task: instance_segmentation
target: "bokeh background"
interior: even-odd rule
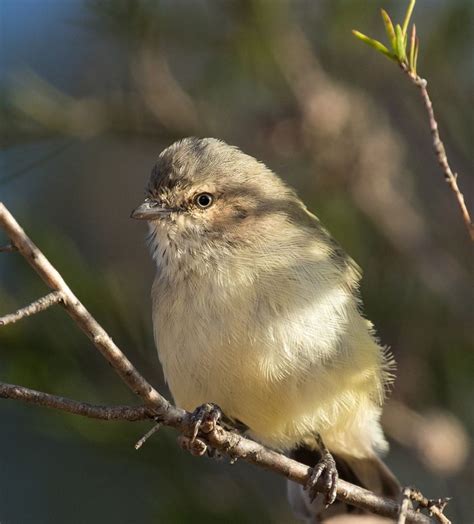
[[[384,39],[379,7],[401,20],[406,2],[365,0],[278,1],[248,0],[0,0],[0,101],[1,107],[0,196],[80,297],[137,366],[160,390],[166,392],[152,339],[149,292],[154,270],[146,249],[144,225],[128,219],[131,209],[141,201],[148,174],[160,151],[177,138],[191,135],[220,137],[266,162],[294,187],[364,270],[362,290],[366,313],[398,360],[398,376],[383,422],[392,447],[387,461],[404,484],[416,485],[430,496],[453,496],[449,514],[456,523],[472,522],[474,386],[472,251],[457,205],[435,162],[426,116],[419,94],[394,64],[353,38],[351,28]],[[177,447],[175,433],[165,428],[138,452],[132,446],[150,424],[97,422],[3,399],[0,403],[0,523],[5,524],[80,523],[295,522],[286,504],[284,480],[245,464],[230,465],[189,456]],[[60,308],[55,308],[0,330],[0,380],[98,403],[136,403],[95,349]],[[418,0],[414,15],[421,41],[419,72],[427,78],[449,157],[470,206],[474,206],[472,173],[473,3],[469,0]],[[0,255],[0,315],[14,310],[47,292],[44,286],[19,255]]]

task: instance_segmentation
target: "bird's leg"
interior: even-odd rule
[[[308,491],[311,502],[316,498],[317,492],[316,488],[318,481],[322,478],[326,492],[326,505],[328,506],[334,502],[336,498],[336,493],[338,477],[338,474],[335,460],[318,433],[315,437],[321,453],[321,457],[317,464],[312,469],[304,489]]]
[[[191,432],[192,430],[191,442],[194,442],[200,430],[205,433],[210,433],[215,430],[217,425],[224,415],[220,407],[213,403],[205,403],[195,409],[191,415],[190,420]]]
[[[230,418],[226,416],[218,405],[214,403],[206,403],[199,406],[191,413],[190,424],[192,431],[192,440],[195,440],[199,432],[208,433],[212,432],[219,423],[226,430],[244,434],[249,428],[244,423],[239,420]]]
[[[242,434],[249,429],[245,424],[238,420],[234,420],[229,418],[224,414],[219,406],[213,403],[206,403],[197,407],[190,416],[190,431],[191,435],[184,446],[190,449],[193,446],[199,448],[195,453],[201,455],[205,453],[212,458],[221,458],[220,452],[201,441],[199,443],[197,437],[200,431],[204,433],[210,433],[215,430],[218,424],[222,426],[225,430],[236,432]],[[204,445],[206,449],[201,449]]]

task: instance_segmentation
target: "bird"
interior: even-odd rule
[[[358,511],[353,507],[335,501],[338,477],[395,499],[401,490],[397,479],[380,458],[389,448],[380,424],[382,405],[394,379],[394,360],[388,349],[380,344],[371,322],[363,316],[359,287],[362,271],[304,204],[295,191],[262,162],[219,139],[187,137],[162,150],[152,170],[144,200],[132,213],[132,218],[148,221],[148,244],[157,269],[152,288],[152,316],[154,337],[164,375],[176,405],[193,413],[197,433],[201,421],[208,417],[215,421],[226,420],[245,431],[246,435],[262,444],[285,453],[313,468],[305,487],[289,482],[288,495],[295,514],[308,522],[319,522],[333,514]],[[327,493],[318,495],[316,483],[322,481]]]

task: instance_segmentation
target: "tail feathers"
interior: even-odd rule
[[[377,494],[395,499],[399,497],[401,488],[399,483],[394,475],[381,459],[375,455],[369,458],[359,459],[353,457],[333,455],[340,478],[369,490]],[[311,503],[307,494],[299,484],[288,482],[288,496],[295,515],[312,524],[324,522],[330,517],[342,514],[367,515],[365,511],[342,502],[337,501],[326,510],[323,496],[319,496]],[[291,452],[291,457],[309,466],[316,465],[321,456],[317,450],[301,447]]]
[[[400,496],[401,487],[398,481],[392,472],[382,460],[375,454],[372,458],[356,459],[352,457],[344,457],[344,459],[339,459],[340,463],[345,463],[355,476],[354,483],[359,485],[377,494],[396,499]],[[358,478],[361,482],[356,482]],[[338,463],[338,457],[335,462]]]

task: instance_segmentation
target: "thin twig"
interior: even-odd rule
[[[145,406],[136,408],[120,407],[93,406],[11,385],[3,385],[3,397],[18,399],[67,411],[87,416],[91,413],[105,415],[94,417],[108,419],[105,414],[113,413],[116,420],[122,418],[129,421],[135,410],[142,410],[135,420],[142,420],[145,413],[149,417],[158,418],[164,425],[175,427],[183,436],[191,436],[191,419],[189,413],[172,405],[153,388],[137,370],[72,292],[58,272],[28,237],[4,205],[0,202],[0,226],[4,228],[15,246],[40,276],[53,290],[61,292],[65,309],[92,341],[97,348],[110,363],[128,387],[144,400]],[[308,467],[245,437],[234,432],[227,431],[219,426],[210,433],[199,433],[199,439],[206,445],[228,455],[232,459],[239,458],[279,474],[302,485],[306,485],[311,471]],[[398,517],[400,510],[399,504],[394,500],[382,497],[360,487],[339,479],[337,486],[337,499],[376,514],[394,519]],[[420,513],[409,510],[407,514],[407,522],[428,524],[431,519]],[[316,488],[324,492],[324,487],[322,479]]]
[[[412,489],[407,487],[403,489],[399,515],[398,517],[397,524],[406,524],[407,514],[410,507],[411,497]]]
[[[412,488],[410,491],[410,499],[418,503],[419,507],[422,508],[427,509],[431,514],[435,516],[440,523],[445,524],[451,524],[449,519],[445,516],[443,512],[450,499],[451,498],[435,499],[429,499],[424,496],[419,490]]]
[[[136,450],[140,449],[147,440],[155,433],[161,428],[162,424],[161,422],[157,422],[144,436],[140,438],[134,446]]]
[[[0,246],[0,252],[15,252],[17,251],[16,247],[11,244],[8,244],[4,246]]]
[[[464,196],[459,188],[457,180],[458,176],[457,173],[453,173],[449,164],[446,152],[445,147],[440,137],[438,124],[434,112],[433,105],[427,90],[427,81],[419,76],[410,71],[408,67],[402,62],[401,67],[413,84],[419,88],[429,119],[429,123],[433,140],[432,143],[438,162],[443,172],[445,180],[448,184],[453,192],[460,208],[462,217],[472,241],[474,241],[474,225],[465,202]]]
[[[51,160],[59,155],[67,149],[74,143],[71,139],[65,143],[60,145],[60,146],[49,151],[44,155],[39,158],[34,160],[28,164],[11,173],[7,174],[0,179],[0,186],[5,185],[13,180],[18,178],[23,175],[26,174],[37,167]]]
[[[0,382],[0,398],[20,400],[24,402],[55,409],[76,415],[80,415],[90,418],[109,421],[112,420],[135,421],[146,420],[154,417],[147,406],[111,406],[95,405],[70,399],[65,397],[50,394],[21,386]]]
[[[53,305],[57,304],[62,301],[62,293],[59,291],[53,291],[47,295],[38,299],[24,308],[18,309],[16,312],[0,317],[0,326],[2,326],[16,322],[21,319],[27,317],[45,310]]]

